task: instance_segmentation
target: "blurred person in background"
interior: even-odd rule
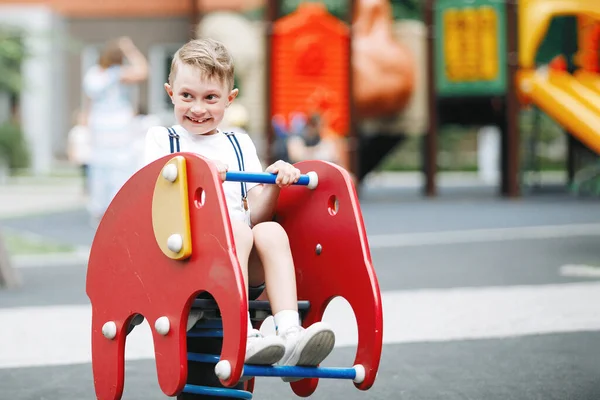
[[[131,86],[146,80],[148,75],[148,67],[146,59],[129,37],[123,37],[116,40],[108,42],[104,47],[97,63],[86,72],[83,81],[84,92],[89,99],[88,123],[91,139],[91,149],[89,169],[90,197],[88,206],[92,224],[97,225],[116,193],[135,171],[136,166],[132,159],[135,149],[135,128],[136,106],[132,102],[130,90]]]
[[[292,134],[287,140],[287,152],[292,163],[294,163],[305,160],[322,160],[327,161],[341,165],[342,163],[341,156],[335,138],[334,132],[328,132],[322,118],[319,114],[313,113],[308,118],[300,134]]]
[[[289,139],[295,136],[302,136],[306,125],[307,119],[306,114],[299,112],[290,113],[290,118],[289,129],[284,116],[278,114],[273,116],[271,121],[275,137],[273,145],[273,154],[275,158],[288,162],[296,162],[291,160],[288,150],[288,143]]]
[[[79,167],[81,172],[84,183],[83,192],[85,196],[89,195],[89,189],[88,174],[91,148],[90,141],[90,132],[87,123],[87,116],[85,111],[81,109],[75,111],[73,118],[73,125],[68,134],[67,141],[67,154],[69,162]]]

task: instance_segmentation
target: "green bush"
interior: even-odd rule
[[[5,163],[12,170],[26,168],[29,166],[30,156],[24,135],[19,125],[12,123],[5,123],[0,126],[0,162]]]
[[[25,49],[22,42],[20,32],[14,29],[0,25],[0,92],[7,92],[13,94],[19,93],[21,88],[21,64],[26,55]]]

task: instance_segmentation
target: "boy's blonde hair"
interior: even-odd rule
[[[233,59],[226,47],[221,42],[208,38],[191,40],[181,47],[175,54],[172,61],[170,73],[168,79],[170,85],[172,85],[176,75],[179,65],[182,64],[193,66],[197,68],[203,73],[206,78],[216,78],[227,85],[231,91],[234,85],[234,66]]]

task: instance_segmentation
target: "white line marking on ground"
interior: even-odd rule
[[[24,255],[12,256],[11,259],[14,268],[37,268],[60,267],[87,267],[89,256],[89,249],[85,248],[82,248],[76,251],[68,253],[54,253],[34,255]]]
[[[560,275],[568,277],[596,278],[600,278],[600,266],[580,265],[569,265],[560,266]]]
[[[528,240],[551,239],[573,237],[600,236],[600,224],[572,224],[568,225],[556,225],[466,230],[393,234],[368,235],[370,249],[441,245],[471,243],[500,242],[518,240]],[[66,254],[59,254],[23,256],[13,256],[14,268],[53,267],[65,267],[86,266],[89,255],[89,249],[81,248],[77,252]]]
[[[460,288],[440,290],[398,291],[383,293],[384,321],[384,343],[388,344],[500,338],[525,335],[590,331],[600,331],[600,283],[591,282],[555,285],[472,288]],[[90,344],[91,308],[86,305],[38,307],[0,309],[0,319],[4,328],[0,330],[0,368],[10,368],[87,363],[91,361]],[[327,309],[324,320],[332,325],[337,335],[336,343],[337,347],[356,346],[357,332],[354,316],[348,304],[342,299],[335,299]],[[145,322],[131,333],[127,341],[126,356],[128,360],[153,358],[153,348],[149,325]]]
[[[549,239],[600,235],[600,224],[576,224],[518,227],[486,229],[408,233],[396,234],[368,235],[370,249],[420,246],[471,243],[496,242],[519,240]]]

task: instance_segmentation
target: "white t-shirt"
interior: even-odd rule
[[[179,125],[173,127],[179,136],[180,151],[195,153],[212,160],[216,160],[228,165],[228,171],[240,171],[235,150],[226,135],[220,131],[216,134],[210,135],[192,135]],[[166,127],[151,127],[146,134],[144,156],[144,166],[171,153],[168,131]],[[223,182],[223,190],[225,195],[230,218],[250,222],[250,209],[247,213],[242,206],[241,186],[239,182]],[[262,172],[263,168],[257,155],[256,149],[249,135],[237,133],[235,135],[239,143],[243,155],[244,167],[244,172]],[[248,191],[258,184],[247,182],[246,187]]]
[[[116,155],[113,149],[122,148],[128,149],[132,139],[132,129],[134,114],[131,96],[131,88],[121,82],[121,67],[115,65],[105,69],[95,65],[86,72],[83,81],[83,88],[90,101],[90,106],[88,122],[92,135],[92,141],[95,161],[100,162],[106,161],[105,158],[109,158],[109,162],[114,162]],[[131,158],[131,153],[119,154],[125,158]],[[100,149],[106,149],[104,156],[100,156]]]

